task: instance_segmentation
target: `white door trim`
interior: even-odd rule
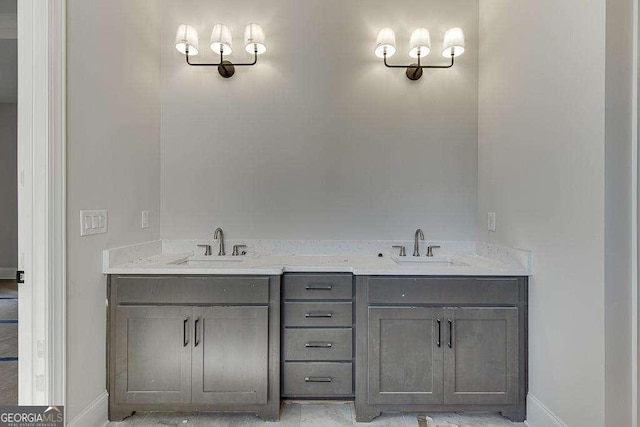
[[[19,369],[19,405],[65,405],[65,257],[65,174],[65,100],[66,96],[65,55],[66,36],[65,21],[65,0],[19,0],[18,5],[18,149],[19,269],[25,271],[25,283],[19,285],[19,342],[18,347]]]
[[[631,381],[632,415],[632,426],[640,427],[638,416],[640,392],[639,387],[639,359],[639,318],[638,313],[639,307],[639,270],[638,265],[640,261],[639,240],[640,221],[638,205],[640,199],[638,193],[640,188],[638,168],[639,160],[638,139],[640,135],[638,127],[639,101],[640,94],[638,81],[639,75],[639,23],[639,0],[633,0],[632,70],[632,91],[636,95],[632,97],[632,139],[631,143],[632,163],[632,179],[631,183],[632,191],[632,224],[631,228],[632,242],[631,252],[632,256],[632,269],[631,302],[632,307],[631,316],[632,323],[631,328],[632,333],[631,346],[631,370],[632,376]]]

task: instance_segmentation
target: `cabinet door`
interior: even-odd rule
[[[519,372],[518,359],[518,308],[455,308],[452,318],[447,318],[447,341],[445,349],[445,379],[444,383],[445,395],[444,404],[508,404],[517,403],[518,393],[518,376]]]
[[[116,308],[115,356],[115,398],[117,403],[189,403],[191,399],[191,347],[190,343],[192,307],[168,307],[120,306]]]
[[[440,309],[426,308],[370,307],[368,311],[368,353],[369,367],[368,378],[369,382],[368,393],[369,404],[424,404],[443,403],[443,377],[444,311]]]
[[[268,350],[268,306],[234,306],[232,307],[194,307],[194,326],[193,403],[238,404],[267,404],[269,348]]]

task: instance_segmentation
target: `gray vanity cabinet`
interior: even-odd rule
[[[444,368],[444,404],[514,404],[518,402],[519,369],[518,316],[518,309],[513,307],[505,308],[456,308],[451,318],[447,320],[447,343],[445,347]]]
[[[384,412],[500,412],[514,421],[524,421],[526,414],[527,370],[527,277],[467,277],[357,276],[356,281],[356,416],[358,421],[369,421]]]
[[[118,350],[115,361],[115,391],[119,403],[188,403],[191,399],[191,349],[189,345],[190,331],[191,307],[167,307],[123,306],[116,309],[115,345]]]
[[[368,311],[368,352],[369,356],[368,377],[368,402],[372,404],[418,404],[439,403],[443,402],[443,356],[441,324],[445,316],[444,310],[424,307],[370,307]]]
[[[193,403],[260,404],[267,404],[268,374],[268,307],[238,306],[240,307],[194,307]]]
[[[219,411],[252,412],[268,420],[279,419],[280,392],[280,278],[276,276],[123,276],[115,275],[108,278],[108,367],[109,417],[110,421],[120,421],[136,411],[177,411],[182,412]]]

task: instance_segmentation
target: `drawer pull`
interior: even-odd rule
[[[330,348],[332,347],[332,343],[316,342],[308,342],[310,343],[306,343],[305,346],[307,348]]]
[[[188,335],[191,335],[187,333],[187,327],[189,320],[189,318],[185,318],[183,321],[183,346],[185,347],[189,344]]]
[[[308,312],[310,313],[306,313],[305,316],[307,318],[330,318],[332,317],[332,313],[328,312]]]
[[[199,318],[195,320],[194,328],[195,332],[194,337],[194,346],[196,347],[200,344],[198,330],[198,326],[200,319],[201,318]]]
[[[305,377],[305,382],[309,382],[322,383],[332,382],[332,378],[330,377]]]
[[[306,285],[306,290],[332,290],[333,286],[333,285],[312,284],[311,284],[307,286]]]

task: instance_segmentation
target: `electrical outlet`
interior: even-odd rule
[[[496,230],[496,213],[494,212],[488,212],[488,218],[487,227],[488,231],[495,232]]]
[[[142,211],[141,220],[141,228],[149,228],[149,211]]]
[[[80,213],[81,236],[101,234],[107,233],[108,214],[106,210],[82,210]]]

